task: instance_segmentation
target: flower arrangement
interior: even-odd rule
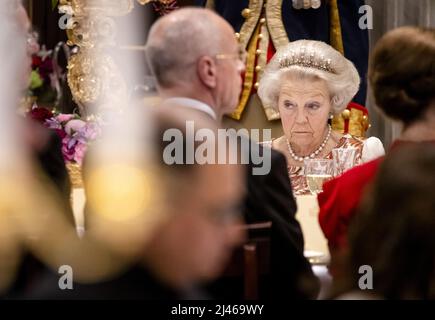
[[[28,91],[28,95],[34,98],[38,104],[53,106],[56,101],[57,95],[55,87],[55,77],[52,56],[51,58],[52,51],[47,51],[44,46],[32,55],[32,70],[30,75],[30,79]]]
[[[51,111],[45,108],[35,107],[29,111],[29,116],[42,124],[48,128],[55,131],[62,141],[62,152],[66,163],[73,163],[81,165],[87,148],[90,143],[98,138],[101,134],[101,128],[100,121],[96,118],[92,118],[86,121],[82,120],[77,114],[64,114]]]

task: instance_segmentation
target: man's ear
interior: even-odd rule
[[[217,72],[216,63],[214,59],[208,56],[203,56],[198,60],[197,65],[197,69],[198,77],[203,84],[210,88],[215,88],[217,84]]]

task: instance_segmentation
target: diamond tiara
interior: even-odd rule
[[[307,55],[306,52],[306,48],[302,47],[298,53],[295,53],[295,51],[291,51],[287,54],[286,54],[279,58],[279,67],[284,68],[289,67],[294,65],[301,66],[309,68],[313,68],[332,73],[335,73],[334,69],[331,66],[331,59],[325,59],[324,55],[318,56],[314,51],[310,51]]]

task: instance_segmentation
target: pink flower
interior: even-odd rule
[[[75,161],[80,165],[81,165],[86,152],[87,146],[86,144],[80,142],[76,144],[75,148],[74,161]]]
[[[75,117],[74,116],[73,114],[60,114],[56,116],[56,119],[60,122],[66,122],[71,120]]]
[[[86,126],[86,122],[82,120],[78,119],[73,119],[75,120],[70,120],[65,126],[65,131],[68,135],[72,135],[75,132],[79,132]]]
[[[86,121],[79,119],[77,115],[71,114],[58,114],[58,115],[46,121],[48,127],[56,131],[58,135],[62,138],[62,151],[65,161],[76,163],[81,165],[87,149],[88,144],[92,141],[97,139],[101,134],[101,128],[99,123],[95,121]]]
[[[74,160],[74,158],[75,148],[70,146],[70,142],[71,138],[67,136],[62,139],[62,152],[65,160],[70,162]]]

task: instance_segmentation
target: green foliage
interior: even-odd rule
[[[56,8],[58,4],[58,0],[51,0],[52,6],[53,11],[55,8]]]
[[[42,87],[43,83],[43,81],[39,74],[36,70],[34,70],[31,72],[30,79],[30,89],[33,90]]]

